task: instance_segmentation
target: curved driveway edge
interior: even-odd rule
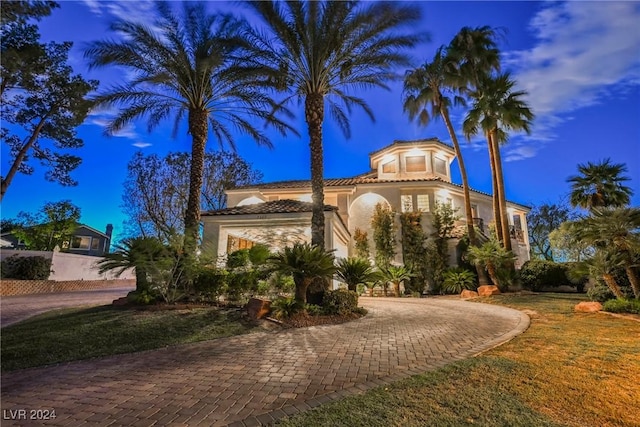
[[[360,303],[370,311],[366,318],[344,324],[281,331],[274,333],[264,332],[157,350],[70,363],[47,368],[36,368],[2,374],[2,413],[22,409],[55,409],[57,418],[36,425],[134,425],[138,426],[167,425],[253,425],[268,424],[278,419],[354,393],[361,393],[376,386],[441,367],[451,362],[470,357],[509,340],[525,330],[529,324],[529,318],[519,311],[499,306],[439,298],[411,299],[361,298]],[[25,421],[15,420],[15,425],[25,425]],[[4,419],[2,425],[11,425],[12,421]]]

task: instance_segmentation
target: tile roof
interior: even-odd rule
[[[295,213],[312,212],[312,204],[313,203],[287,199],[271,201],[254,204],[203,212],[202,216],[236,215],[249,214],[262,214],[285,213]],[[324,211],[338,211],[337,207],[328,205],[324,205]]]
[[[431,182],[433,181],[446,182],[441,179],[436,177],[431,178],[411,179],[413,178],[399,179],[384,179],[360,177],[353,177],[349,178],[329,178],[324,180],[324,186],[327,187],[350,186],[350,185],[369,184],[408,182]],[[250,188],[271,189],[283,189],[306,188],[311,188],[311,180],[291,180],[289,181],[282,181],[250,185],[233,188],[236,189],[246,189]]]

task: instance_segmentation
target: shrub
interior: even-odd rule
[[[218,301],[219,297],[226,293],[227,289],[227,278],[229,273],[226,270],[213,268],[204,267],[204,268],[199,269],[193,283],[195,292],[203,296],[212,301]]]
[[[356,292],[347,290],[337,289],[339,290],[332,290],[325,292],[323,300],[323,307],[326,314],[334,314],[345,315],[357,311],[358,305],[358,296]]]
[[[529,260],[522,267],[519,274],[523,288],[535,291],[541,291],[543,287],[577,286],[568,279],[567,272],[569,267],[568,265],[545,260]]]
[[[615,298],[615,296],[608,286],[598,283],[587,291],[587,297],[592,301],[596,301],[602,303]]]
[[[274,317],[278,319],[286,319],[299,312],[303,307],[295,298],[291,297],[281,297],[272,302],[271,307],[271,312]]]
[[[254,246],[248,250],[248,258],[250,262],[254,265],[262,265],[266,263],[268,259],[271,255],[271,253],[268,247],[264,245],[259,244]]]
[[[475,274],[468,270],[461,268],[448,269],[444,274],[443,290],[445,293],[456,294],[460,293],[466,289],[474,289],[476,284]]]
[[[640,300],[628,299],[612,299],[607,301],[603,305],[603,310],[608,312],[619,313],[625,313],[640,314]]]
[[[306,304],[305,308],[308,314],[312,316],[318,316],[324,314],[324,311],[322,307],[318,305],[312,304]]]
[[[17,255],[10,256],[1,262],[0,271],[2,279],[33,280],[47,280],[51,272],[51,260],[40,256],[21,257]]]
[[[249,249],[241,249],[228,254],[227,257],[226,266],[231,269],[236,268],[247,266],[250,261]]]
[[[143,290],[139,291],[132,291],[127,294],[127,299],[130,303],[138,305],[149,305],[155,303],[158,299],[158,295],[154,294],[148,290]]]

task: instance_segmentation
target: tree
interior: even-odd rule
[[[533,206],[527,217],[527,225],[532,254],[537,257],[545,260],[554,261],[554,256],[553,247],[549,238],[550,233],[559,228],[565,222],[575,218],[572,212],[566,205],[559,203],[555,204],[544,204]]]
[[[381,276],[384,281],[389,282],[394,285],[394,290],[396,297],[400,297],[400,284],[407,281],[411,278],[413,274],[407,267],[403,266],[389,266],[380,270]],[[387,288],[388,287],[384,286],[385,296],[387,296]]]
[[[590,216],[575,223],[576,237],[580,240],[594,246],[597,251],[609,251],[608,259],[615,261],[615,264],[623,267],[628,278],[636,298],[640,298],[640,280],[635,269],[640,265],[640,208],[594,208]]]
[[[512,252],[505,249],[495,240],[491,240],[478,247],[469,247],[468,252],[469,259],[473,262],[481,265],[486,268],[490,278],[495,285],[499,287],[503,286],[499,279],[499,269],[504,268],[504,264],[512,263],[515,258]]]
[[[80,208],[72,204],[70,200],[64,200],[57,202],[48,202],[35,214],[20,212],[18,215],[19,228],[15,229],[13,234],[25,243],[28,250],[53,251],[56,247],[60,248],[69,243],[77,227],[81,214]]]
[[[394,214],[388,206],[378,203],[375,207],[371,222],[375,252],[374,258],[376,266],[381,269],[387,268],[390,264],[395,255],[395,233]]]
[[[9,11],[5,12],[3,4],[2,39],[2,58],[0,96],[2,103],[2,120],[11,127],[1,127],[0,138],[11,147],[11,165],[7,173],[2,178],[0,188],[0,200],[3,198],[17,173],[32,174],[35,170],[29,163],[32,157],[49,168],[45,176],[47,180],[69,186],[78,184],[69,174],[81,163],[82,158],[59,151],[61,149],[82,147],[83,141],[77,137],[75,128],[84,122],[92,103],[86,99],[88,93],[97,88],[98,82],[93,80],[86,81],[79,75],[74,75],[71,67],[67,63],[71,42],[40,44],[36,25],[26,23],[29,17],[39,18],[48,15],[52,7],[58,7],[56,2],[9,2]]]
[[[338,261],[337,265],[337,269],[335,277],[339,280],[345,283],[350,291],[357,291],[357,285],[360,284],[374,283],[377,279],[377,275],[374,271],[368,260],[359,258],[343,258]]]
[[[323,247],[313,246],[308,243],[297,243],[290,247],[285,247],[283,251],[273,256],[269,260],[274,270],[278,272],[292,275],[295,285],[295,299],[302,305],[306,304],[306,299],[307,289],[314,280],[319,278],[324,280],[329,278],[335,273],[336,269],[334,265],[334,255],[330,252],[326,252]]]
[[[515,81],[511,79],[509,73],[504,73],[493,78],[487,77],[481,78],[477,89],[469,94],[473,100],[473,104],[464,121],[463,126],[465,134],[468,138],[482,131],[487,137],[490,148],[490,156],[492,160],[492,172],[495,176],[496,187],[494,197],[498,198],[500,220],[501,232],[505,249],[511,250],[511,244],[509,224],[499,143],[506,141],[506,131],[512,130],[530,132],[530,128],[534,115],[526,103],[521,98],[526,95],[527,91],[514,91]]]
[[[370,257],[370,253],[368,235],[367,231],[362,231],[361,229],[356,227],[353,237],[354,241],[354,248],[356,252],[357,257],[368,260]]]
[[[165,241],[183,228],[183,220],[187,206],[189,187],[190,156],[186,152],[170,153],[164,158],[154,155],[145,156],[139,151],[128,164],[128,176],[123,186],[123,208],[129,217],[127,221],[131,235],[154,236]],[[226,190],[237,186],[253,184],[261,180],[262,175],[236,154],[228,152],[205,152],[201,202],[202,200],[202,209],[209,210],[221,209],[226,206]]]
[[[580,262],[591,257],[594,252],[593,247],[585,241],[577,238],[574,221],[566,221],[556,229],[549,233],[549,242],[554,252],[554,257],[562,261],[573,262]]]
[[[617,206],[622,206],[630,204],[630,197],[633,193],[631,189],[622,183],[629,180],[629,178],[621,175],[627,171],[625,164],[617,164],[611,163],[611,159],[608,158],[598,163],[594,163],[578,164],[578,170],[580,175],[571,176],[566,180],[571,184],[570,203],[575,207],[581,207],[589,210],[600,207]]]
[[[171,116],[174,118],[173,136],[177,134],[179,124],[187,115],[188,129],[192,141],[188,199],[184,217],[185,252],[194,255],[198,241],[206,146],[210,130],[220,144],[227,143],[234,147],[233,130],[248,135],[260,145],[270,147],[270,139],[248,119],[262,119],[284,135],[289,125],[274,116],[274,101],[267,95],[263,84],[257,81],[256,72],[245,66],[247,43],[241,35],[246,29],[246,23],[229,15],[212,15],[206,12],[204,3],[183,3],[182,15],[174,14],[169,4],[159,2],[157,8],[156,31],[142,24],[122,20],[112,24],[111,30],[123,34],[123,41],[96,41],[85,53],[91,67],[118,66],[129,72],[132,77],[127,83],[109,87],[94,99],[99,106],[117,106],[121,109],[105,130],[109,135],[140,118],[146,118],[149,131]]]
[[[453,103],[464,105],[464,98],[454,95],[454,102],[443,92],[452,92],[456,88],[457,82],[452,72],[453,68],[452,59],[445,54],[445,47],[439,47],[431,63],[427,62],[422,66],[409,71],[405,74],[404,87],[405,96],[404,101],[404,110],[408,113],[411,120],[417,117],[420,124],[424,126],[428,125],[431,120],[439,116],[443,119],[454,147],[460,171],[462,183],[468,236],[472,245],[477,245],[471,206],[469,186],[465,164],[457,137],[450,120],[449,109]],[[431,108],[431,114],[426,108]]]
[[[454,88],[467,95],[472,92],[478,90],[482,78],[488,76],[493,72],[500,72],[500,53],[497,46],[498,31],[488,26],[474,28],[464,27],[456,34],[447,47],[447,58],[446,62],[448,78]],[[493,201],[494,219],[499,240],[502,240],[502,220],[498,203],[497,185],[496,176],[492,173],[492,185],[494,196]],[[494,161],[491,144],[488,144],[490,159],[493,171]]]
[[[119,276],[129,269],[135,269],[136,279],[136,292],[140,293],[149,291],[149,275],[166,259],[170,256],[170,253],[159,239],[152,237],[124,238],[121,243],[115,245],[115,251],[105,255],[104,259],[98,263],[100,273],[104,273],[108,271],[114,271],[117,276]]]
[[[426,282],[429,275],[427,262],[425,263],[426,251],[425,243],[428,238],[422,226],[422,212],[405,212],[400,215],[402,249],[403,263],[414,273],[409,283],[405,283],[405,289],[422,293]]]
[[[376,87],[386,88],[386,82],[394,78],[393,70],[397,66],[408,64],[408,59],[401,50],[412,47],[420,38],[414,34],[397,34],[397,30],[418,22],[420,11],[416,6],[390,2],[361,3],[354,1],[297,1],[287,2],[265,1],[251,1],[251,6],[268,27],[270,35],[254,32],[252,42],[256,47],[255,59],[257,67],[267,71],[270,79],[281,90],[289,92],[280,105],[284,105],[295,98],[304,102],[305,119],[310,141],[312,201],[312,244],[324,247],[323,137],[322,130],[325,114],[325,100],[330,114],[340,127],[346,138],[350,137],[349,121],[347,115],[353,107],[361,107],[372,120],[373,112],[364,100],[349,94],[349,90]]]

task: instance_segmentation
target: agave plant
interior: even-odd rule
[[[334,262],[334,255],[320,247],[311,245],[307,243],[297,243],[290,247],[285,247],[283,251],[269,258],[273,271],[290,274],[292,275],[295,285],[295,299],[303,306],[306,302],[306,295],[307,289],[314,279],[319,278],[330,278],[335,273],[336,269]]]

